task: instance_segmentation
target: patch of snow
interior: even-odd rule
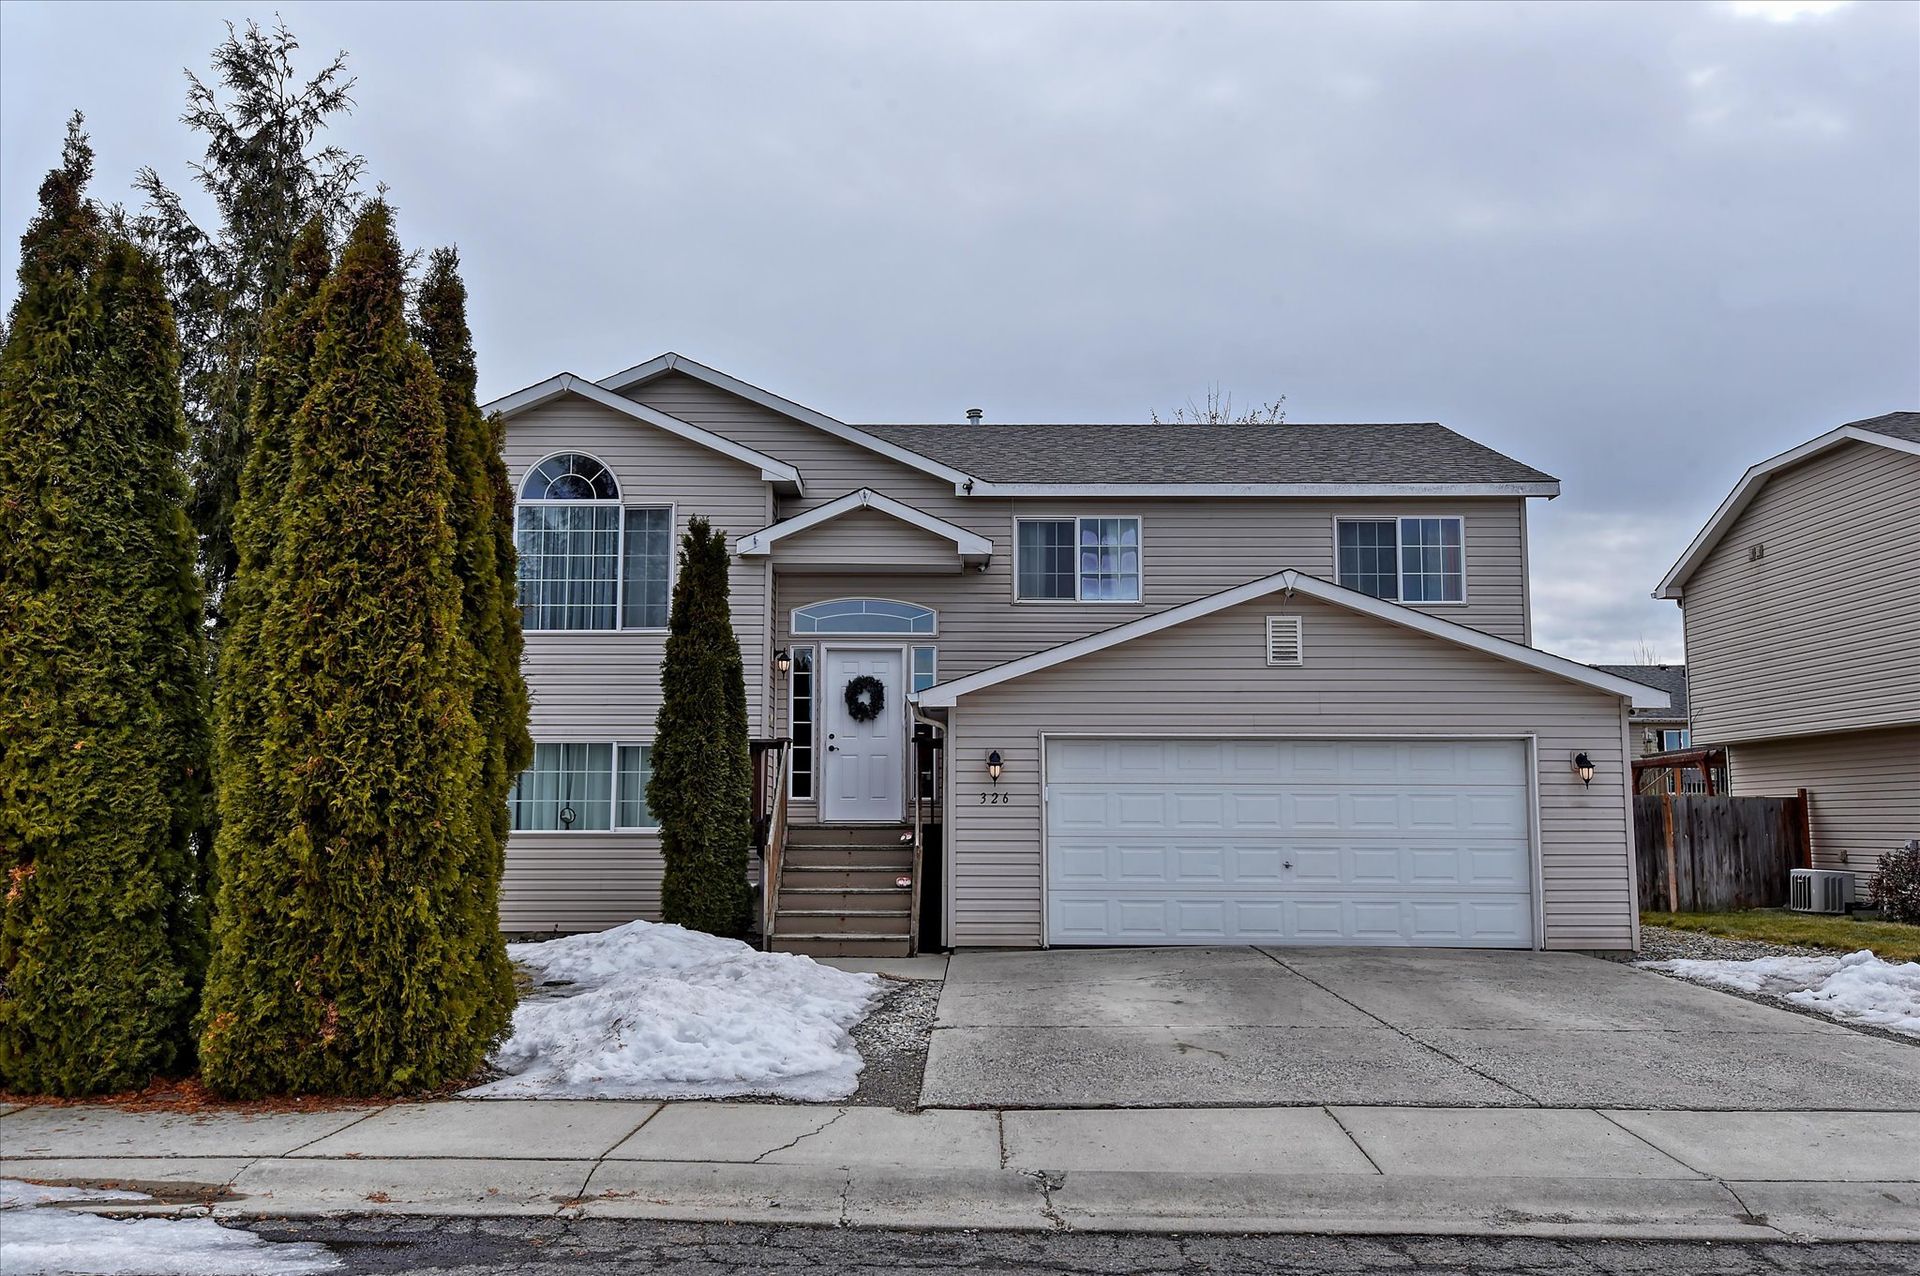
[[[150,1201],[151,1197],[143,1193],[56,1185],[47,1185],[0,1178],[0,1210],[30,1207],[69,1201],[110,1202]]]
[[[622,1098],[690,1098],[756,1095],[825,1102],[846,1097],[855,1091],[863,1061],[849,1033],[879,997],[882,982],[875,976],[837,971],[802,955],[761,952],[744,943],[664,924],[635,921],[606,931],[509,946],[509,955],[543,983],[571,981],[556,997],[524,1000],[515,1013],[511,1035],[491,1060],[507,1077],[465,1092],[468,1097]]]
[[[1647,968],[1666,972],[1692,981],[1731,988],[1748,993],[1779,997],[1841,1021],[1866,1024],[1920,1037],[1920,962],[1889,963],[1864,950],[1850,954],[1789,956],[1743,961],[1721,960],[1679,960],[1639,963]]]
[[[0,1179],[0,1209],[6,1212],[0,1231],[0,1271],[10,1276],[299,1276],[336,1270],[342,1263],[323,1246],[313,1242],[271,1243],[246,1230],[230,1229],[210,1219],[135,1218],[114,1219],[57,1207],[53,1203],[69,1201],[136,1201],[152,1199],[137,1193],[45,1186]]]

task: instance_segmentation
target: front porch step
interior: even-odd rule
[[[905,957],[910,955],[910,940],[905,936],[830,934],[775,934],[772,950],[818,957]]]
[[[781,888],[783,893],[790,889],[869,889],[904,890],[896,885],[898,878],[910,875],[910,862],[895,866],[799,865],[788,863],[782,869]]]
[[[783,909],[777,913],[775,937],[788,932],[800,935],[839,935],[905,937],[910,934],[910,912],[905,909],[895,911]]]
[[[901,872],[910,871],[913,859],[911,848],[843,847],[796,846],[789,844],[782,857],[783,871],[809,867],[838,868],[896,869]]]
[[[783,916],[795,911],[829,910],[840,912],[870,910],[892,911],[910,906],[912,894],[911,887],[898,887],[889,882],[884,885],[862,886],[796,884],[791,880],[782,885],[777,903],[778,912]]]
[[[791,824],[787,828],[786,845],[788,849],[817,846],[852,847],[911,847],[912,829],[910,825]]]

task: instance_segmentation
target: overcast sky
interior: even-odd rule
[[[334,139],[367,156],[410,246],[458,243],[471,289],[484,399],[565,370],[597,377],[671,348],[848,421],[953,420],[977,404],[994,420],[1140,420],[1222,385],[1243,401],[1285,396],[1293,420],[1437,420],[1561,477],[1564,495],[1533,507],[1533,580],[1539,645],[1585,660],[1680,659],[1678,612],[1649,591],[1745,466],[1844,422],[1920,403],[1920,4],[1789,4],[1081,6],[280,5],[312,67],[337,48],[350,52],[359,106]],[[0,5],[0,227],[10,263],[70,108],[84,109],[98,154],[97,196],[130,200],[133,171],[148,162],[182,186],[201,142],[180,125],[184,66],[204,70],[224,19],[272,18],[268,5],[40,5]]]

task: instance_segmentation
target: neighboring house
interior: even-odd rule
[[[928,870],[926,947],[1268,942],[1622,949],[1637,942],[1628,786],[1629,708],[1664,704],[1661,692],[1530,647],[1526,501],[1558,494],[1558,481],[1437,425],[849,425],[689,360],[668,354],[598,382],[562,375],[497,401],[519,504],[520,577],[537,759],[517,790],[502,913],[508,930],[589,930],[656,913],[661,864],[644,798],[676,539],[692,515],[706,515],[736,547],[730,584],[754,734],[793,739],[789,841],[777,920],[779,945],[809,951],[896,951],[905,944],[908,906],[882,853],[907,828],[913,728],[941,732],[944,853]],[[858,722],[845,693],[857,677],[878,680],[884,712]]]
[[[1597,670],[1665,691],[1671,701],[1667,707],[1633,709],[1628,717],[1632,730],[1632,756],[1637,758],[1652,754],[1690,748],[1686,665],[1651,665],[1594,665]]]
[[[1815,866],[1872,873],[1880,855],[1920,835],[1920,535],[1920,412],[1900,412],[1849,424],[1750,468],[1660,585],[1656,595],[1681,602],[1689,674],[1692,744],[1727,748],[1729,789],[1734,795],[1809,792]]]

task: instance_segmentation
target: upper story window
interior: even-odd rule
[[[1093,516],[1073,518],[1019,519],[1016,523],[1015,598],[1022,601],[1140,602],[1141,598],[1141,531],[1138,517]]]
[[[883,599],[849,598],[816,603],[794,609],[790,633],[797,635],[933,635],[937,627],[937,615],[932,609],[915,604]]]
[[[672,508],[622,506],[617,480],[600,461],[583,453],[561,453],[532,466],[523,481],[516,516],[519,598],[526,630],[664,629],[667,623],[672,559]]]
[[[1338,520],[1336,536],[1337,583],[1377,598],[1408,603],[1464,602],[1465,588],[1463,519],[1457,516]]]

